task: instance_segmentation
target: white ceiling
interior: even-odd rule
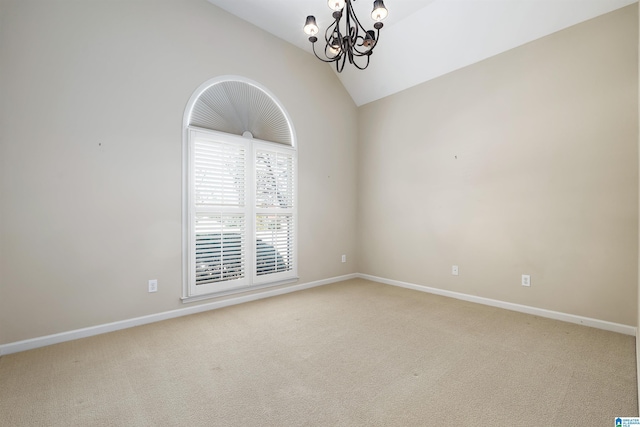
[[[371,102],[542,37],[573,25],[636,2],[638,0],[385,0],[385,6],[390,11],[380,35],[380,42],[374,50],[369,68],[362,72],[347,64],[343,72],[338,75],[342,83],[358,106]],[[311,53],[311,44],[302,30],[307,15],[315,15],[321,34],[333,20],[326,0],[208,0],[213,4]],[[370,18],[373,0],[354,0],[354,8],[365,29],[372,28],[373,22]],[[318,66],[332,67],[318,61]],[[322,49],[322,36],[317,45]]]

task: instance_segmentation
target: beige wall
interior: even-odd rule
[[[638,14],[636,4],[357,109],[332,72],[310,56],[201,0],[145,0],[110,2],[0,0],[0,344],[181,308],[181,120],[187,100],[201,83],[218,75],[237,74],[260,82],[278,97],[293,119],[299,141],[300,283],[358,272],[626,324],[637,325],[638,261]],[[160,292],[147,294],[146,280],[159,278]],[[521,273],[532,274],[532,288],[519,286]],[[451,264],[459,264],[461,276],[450,276]],[[347,264],[339,263],[342,252],[350,256]],[[328,138],[327,116],[335,132]]]
[[[357,109],[329,67],[323,67],[310,55],[230,15],[203,0],[65,1],[0,0],[0,309],[0,344],[181,308],[181,126],[185,105],[195,89],[209,78],[227,74],[240,75],[259,82],[278,97],[292,118],[299,142],[299,284],[355,272],[355,262],[340,263],[340,254],[355,255]],[[159,293],[147,294],[147,279],[159,279]],[[327,137],[328,116],[336,132]]]
[[[637,325],[638,259],[638,14],[636,4],[573,27],[360,108],[358,169],[359,271],[366,274],[629,325]],[[521,274],[531,274],[531,288],[520,286]],[[460,276],[451,276],[451,265],[459,264]]]

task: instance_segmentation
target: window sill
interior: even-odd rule
[[[244,287],[232,290],[192,296],[182,297],[181,300],[184,304],[201,301],[234,295],[238,295],[257,290],[276,287],[297,282],[300,277],[295,277],[293,278],[287,279],[275,282],[248,287]]]

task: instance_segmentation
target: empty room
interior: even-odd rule
[[[639,239],[639,9],[635,0],[0,0],[0,426],[552,426],[620,426],[638,423]]]

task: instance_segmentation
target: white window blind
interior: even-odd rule
[[[293,237],[293,216],[290,214],[259,214],[256,218],[256,274],[260,276],[285,272],[293,270],[293,248],[294,244]]]
[[[212,294],[278,283],[295,278],[297,274],[296,245],[296,152],[290,147],[201,130],[191,129],[189,133],[189,216],[190,220],[189,259],[189,296]]]
[[[228,144],[202,139],[196,139],[194,143],[195,151],[194,156],[195,204],[200,207],[209,206],[230,206],[241,207],[246,205],[245,195],[246,153],[245,147],[235,144]]]
[[[211,213],[209,214],[196,214],[195,223],[195,285],[197,286],[219,282],[240,279],[245,277],[245,248],[246,244],[245,237],[246,231],[244,214],[235,214]]]
[[[293,155],[290,153],[285,153],[260,149],[256,149],[256,206],[259,208],[292,208],[294,191],[293,184]]]
[[[295,245],[294,224],[294,156],[292,152],[277,149],[273,147],[255,146],[255,179],[256,195],[255,199],[256,213],[255,231],[256,237],[256,270],[257,282],[266,281],[278,276],[286,276],[294,267],[294,249]]]

